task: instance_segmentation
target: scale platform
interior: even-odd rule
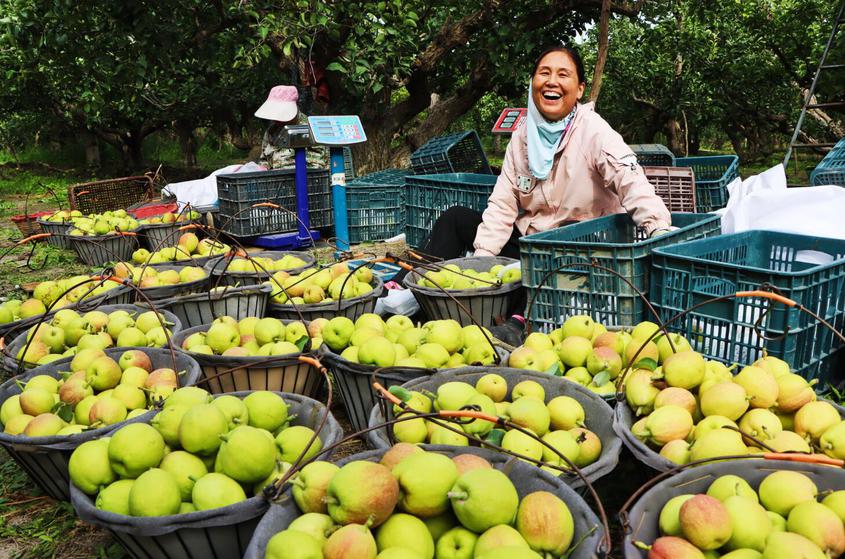
[[[302,248],[311,248],[311,238],[302,239],[298,232],[288,232],[269,235],[258,236],[252,243],[252,245],[263,248],[270,249],[288,250]],[[320,233],[316,230],[310,230],[311,236],[315,242],[320,240]]]

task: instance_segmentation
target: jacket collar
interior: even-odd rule
[[[585,113],[590,113],[594,112],[595,108],[594,102],[580,103],[572,122],[569,127],[566,134],[558,146],[555,153],[559,153],[565,148],[573,134],[574,130],[578,127],[585,117]],[[527,132],[525,126],[521,126],[520,129],[522,136],[521,140],[523,145],[527,146]]]

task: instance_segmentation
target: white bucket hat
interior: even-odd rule
[[[255,113],[255,116],[263,119],[281,122],[287,122],[292,120],[298,115],[298,92],[295,86],[278,85],[271,89],[267,99]]]

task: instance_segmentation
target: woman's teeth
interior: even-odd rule
[[[543,92],[543,97],[550,100],[557,100],[561,98],[561,95],[558,93],[549,92],[545,92],[544,94]]]

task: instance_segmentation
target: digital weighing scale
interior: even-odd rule
[[[349,239],[346,197],[346,182],[343,146],[366,142],[366,136],[358,115],[342,115],[340,116],[316,116],[308,117],[308,125],[288,125],[283,128],[283,133],[279,139],[279,146],[293,148],[295,152],[295,178],[298,224],[298,233],[283,233],[258,237],[254,245],[267,248],[297,248],[308,245],[319,238],[319,232],[310,228],[307,182],[307,169],[306,148],[315,145],[325,145],[330,147],[330,171],[335,224],[335,233],[338,249],[346,252],[349,248]]]
[[[493,134],[513,134],[522,122],[527,116],[527,108],[505,108],[497,119],[492,131]]]

